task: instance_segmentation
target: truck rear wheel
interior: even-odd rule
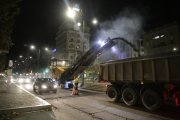
[[[122,99],[125,104],[129,106],[135,105],[137,103],[138,97],[137,91],[135,89],[128,87],[130,88],[125,88],[122,93]]]
[[[142,102],[145,108],[148,108],[146,109],[153,111],[151,110],[155,110],[161,107],[162,103],[162,99],[158,93],[153,90],[147,89],[149,90],[145,90],[142,95]]]
[[[107,94],[111,99],[111,100],[115,102],[119,101],[120,96],[119,95],[119,91],[113,86],[109,86],[107,89]]]

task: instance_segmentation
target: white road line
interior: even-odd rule
[[[30,94],[34,97],[41,101],[42,102],[47,105],[51,105],[46,101],[44,100],[39,97],[38,97],[25,89],[22,87],[15,84],[17,87],[21,89]]]

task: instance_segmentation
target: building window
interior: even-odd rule
[[[69,48],[73,48],[73,44],[71,44],[70,43]]]
[[[78,38],[77,43],[80,43],[80,40]]]
[[[86,49],[86,45],[84,45],[84,49]]]
[[[78,46],[75,48],[79,49],[80,47],[80,45],[76,45]]]
[[[70,56],[70,59],[73,59],[73,56]]]
[[[165,36],[162,34],[160,35],[156,35],[158,36],[153,37],[153,39],[157,39],[162,38]]]
[[[71,38],[69,41],[69,42],[73,42],[74,40]]]

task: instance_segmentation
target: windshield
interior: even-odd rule
[[[40,82],[50,82],[54,81],[50,78],[37,78],[37,80],[35,81]]]

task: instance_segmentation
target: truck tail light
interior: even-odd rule
[[[180,106],[180,92],[175,92],[173,96],[173,97],[175,101],[176,107]]]
[[[166,105],[168,98],[168,93],[166,92],[163,93],[164,102]]]

